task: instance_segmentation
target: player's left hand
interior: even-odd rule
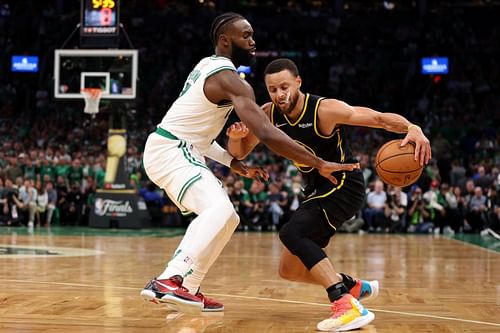
[[[269,175],[267,171],[264,169],[260,167],[250,167],[246,165],[242,162],[236,159],[233,159],[231,163],[231,170],[244,177],[248,178],[253,179],[259,182],[266,181],[269,179]]]
[[[402,141],[401,146],[405,146],[408,142],[412,142],[416,145],[415,149],[415,153],[414,157],[415,161],[419,161],[421,166],[428,163],[432,156],[431,148],[430,143],[426,136],[424,134],[420,127],[416,126],[411,126],[408,131],[407,135]]]
[[[249,130],[247,126],[242,122],[235,122],[226,130],[226,134],[229,138],[234,139],[240,139],[244,138],[249,134]]]

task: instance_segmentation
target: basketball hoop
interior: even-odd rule
[[[95,116],[99,111],[99,103],[102,96],[102,89],[98,88],[86,88],[81,90],[84,97],[85,105],[84,112],[91,115],[93,119]]]

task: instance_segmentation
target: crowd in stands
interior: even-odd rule
[[[262,75],[265,65],[274,58],[282,56],[290,57],[297,62],[304,81],[303,90],[388,112],[396,112],[421,125],[431,140],[434,157],[417,183],[409,188],[394,188],[379,182],[373,168],[373,159],[377,149],[382,143],[397,136],[379,130],[347,128],[351,146],[362,166],[367,186],[366,206],[342,228],[348,232],[479,232],[488,227],[498,228],[499,218],[500,119],[499,66],[494,60],[500,55],[500,27],[496,19],[500,13],[497,7],[465,7],[430,4],[427,13],[419,16],[415,8],[404,8],[388,11],[382,7],[344,6],[342,12],[323,1],[320,7],[292,1],[279,5],[251,1],[232,9],[246,15],[253,25],[259,53],[258,61],[247,79],[255,89],[258,103],[268,101]],[[43,2],[0,0],[0,47],[5,50],[0,56],[0,146],[0,225],[86,225],[96,189],[103,187],[106,158],[106,135],[109,124],[107,114],[99,114],[93,121],[82,113],[83,103],[55,101],[50,95],[53,50],[59,47],[79,20],[79,6],[62,0],[50,4]],[[141,166],[143,143],[181,90],[185,78],[198,59],[213,53],[207,33],[212,18],[222,10],[209,0],[203,5],[182,1],[132,1],[121,5],[123,22],[134,45],[140,52],[140,84],[134,113],[124,111],[128,129],[127,169],[131,184],[146,201],[157,203],[151,214],[157,226],[178,226],[188,223],[158,189],[149,182]],[[240,178],[216,163],[208,163],[223,182],[241,218],[241,230],[272,230],[278,228],[298,206],[301,199],[301,177],[291,163],[259,146],[249,158],[249,163],[265,166],[271,175],[269,182],[263,184]],[[447,76],[432,77],[421,75],[419,69],[420,56],[442,55],[450,57],[450,70]],[[40,55],[41,62],[39,74],[10,73],[10,55],[23,53]],[[232,116],[228,123],[238,120]]]

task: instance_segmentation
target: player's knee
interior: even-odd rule
[[[299,238],[300,238],[296,229],[292,223],[287,223],[283,225],[284,226],[280,229],[279,236],[281,241],[288,250],[294,254],[295,254],[295,250],[294,252],[295,247],[298,243]]]
[[[279,271],[278,272],[280,277],[286,280],[293,281],[297,281],[298,279],[298,275],[296,271],[292,269],[282,262],[280,262],[279,269]]]
[[[235,210],[234,205],[228,200],[222,200],[212,207],[214,208],[213,209],[217,210],[218,213],[223,215],[223,220],[225,220],[228,226],[236,228],[238,225],[239,221],[239,217],[236,211]]]
[[[240,220],[240,218],[236,211],[233,208],[233,212],[231,215],[229,220],[228,221],[228,225],[234,230],[238,227]]]

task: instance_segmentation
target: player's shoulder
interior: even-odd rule
[[[318,106],[318,110],[319,114],[326,112],[330,114],[337,114],[342,113],[345,108],[347,104],[341,100],[333,98],[322,98]]]
[[[336,106],[344,102],[341,102],[343,101],[334,98],[326,97],[319,97],[320,101],[319,107],[327,107]]]
[[[264,104],[260,107],[267,113],[269,113],[271,111],[273,103],[272,102],[268,102]]]
[[[222,56],[213,55],[204,59],[207,59],[209,65],[213,67],[226,67],[229,69],[236,71],[236,68],[234,64],[229,58]]]
[[[273,103],[272,102],[268,102],[264,104],[261,107],[262,110],[269,116],[270,116],[272,108]]]

